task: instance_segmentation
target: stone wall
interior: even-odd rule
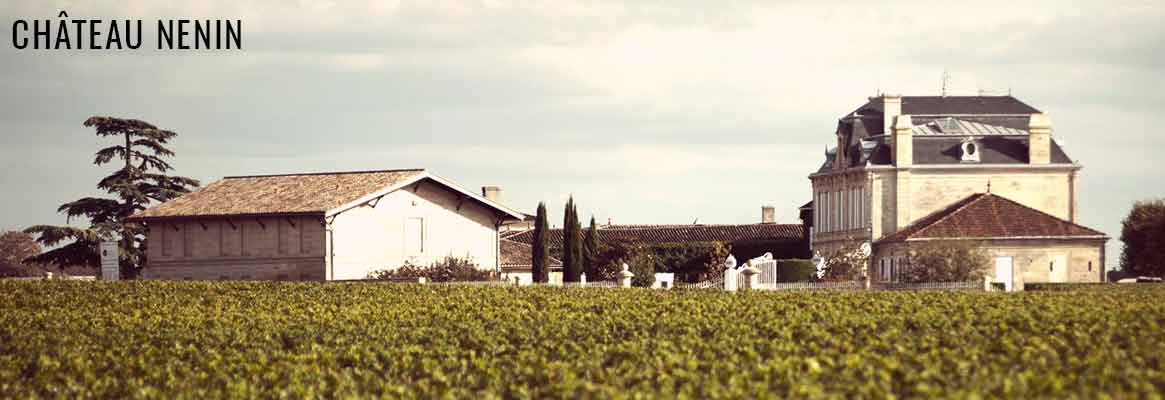
[[[150,222],[148,260],[142,276],[152,279],[270,279],[309,280],[324,279],[324,230],[322,217],[234,218],[198,219]]]
[[[1064,263],[1063,282],[1100,282],[1104,273],[1103,260],[1104,255],[1103,251],[1104,241],[1096,239],[1010,239],[1008,240],[992,240],[981,242],[982,247],[991,259],[991,265],[985,266],[988,275],[994,275],[994,258],[999,257],[1011,257],[1017,284],[1052,282],[1055,272],[1049,268],[1052,263]],[[911,242],[886,244],[874,247],[872,261],[875,269],[879,268],[881,259],[895,257],[905,257]],[[878,271],[871,271],[876,281],[878,276]]]

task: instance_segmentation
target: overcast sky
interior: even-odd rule
[[[95,192],[94,183],[110,170],[90,165],[95,150],[108,144],[80,125],[90,114],[140,118],[176,132],[176,173],[210,182],[227,175],[424,167],[468,187],[502,185],[506,204],[532,212],[538,201],[546,200],[558,225],[562,201],[573,192],[583,214],[620,223],[746,223],[759,221],[761,204],[775,204],[779,222],[796,222],[796,207],[810,199],[809,173],[819,166],[839,118],[879,91],[912,95],[938,94],[945,68],[954,94],[975,94],[979,89],[1007,92],[1051,115],[1056,138],[1083,167],[1079,189],[1080,222],[1110,234],[1109,265],[1119,258],[1119,224],[1134,200],[1165,195],[1160,153],[1165,150],[1165,86],[1165,11],[1160,2],[1071,4],[1062,3],[980,2],[938,5],[930,1],[883,6],[870,2],[819,2],[675,1],[640,2],[246,1],[186,1],[170,5],[133,1],[4,1],[0,61],[0,188],[0,229],[16,229],[39,223],[65,223],[56,206]],[[12,45],[12,20],[55,19],[61,9],[74,18],[145,19],[145,48],[154,46],[153,20],[174,18],[243,20],[243,51],[123,51],[15,50]]]

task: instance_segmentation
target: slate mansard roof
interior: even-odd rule
[[[226,177],[197,190],[135,214],[130,219],[142,220],[180,218],[279,215],[331,215],[422,180],[431,180],[514,219],[522,219],[522,214],[475,194],[423,169],[398,169],[391,170],[240,176]]]
[[[919,240],[953,238],[962,239],[1015,239],[1038,238],[1065,239],[1108,239],[1104,233],[1059,218],[998,195],[990,193],[979,193],[967,197],[947,207],[926,216],[895,233],[878,240],[878,243],[898,242]]]
[[[622,241],[650,244],[698,242],[730,242],[744,240],[757,240],[772,239],[793,241],[802,239],[802,224],[782,224],[760,223],[758,224],[724,225],[617,225],[599,226],[598,237],[603,242]],[[504,238],[517,242],[529,244],[533,242],[533,230],[512,233]],[[562,243],[562,229],[550,229],[548,244],[552,247],[560,247]]]
[[[1028,164],[1028,126],[1031,114],[1041,112],[1011,96],[902,96],[902,113],[912,116],[913,164],[962,164],[960,146],[965,137],[976,137],[981,151],[979,164]],[[845,147],[829,149],[818,173],[831,171],[839,150],[844,153],[848,168],[869,165],[891,165],[890,138],[883,130],[883,113],[882,98],[876,97],[839,120],[836,133],[844,138]],[[1070,164],[1074,163],[1054,138],[1051,143],[1051,164]]]

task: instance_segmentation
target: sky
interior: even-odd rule
[[[1135,200],[1165,196],[1160,162],[1165,122],[1165,2],[1115,2],[897,2],[646,1],[640,2],[564,1],[216,1],[183,2],[15,0],[1,3],[0,88],[0,229],[20,229],[33,224],[64,224],[57,205],[97,193],[94,183],[113,169],[91,166],[94,151],[112,143],[80,125],[91,114],[139,118],[180,134],[173,142],[175,173],[209,182],[232,175],[425,167],[466,187],[501,185],[505,204],[529,212],[545,200],[557,222],[565,199],[573,193],[582,216],[594,215],[601,223],[759,223],[761,205],[775,205],[778,222],[797,223],[796,207],[811,199],[808,175],[820,165],[839,118],[879,92],[918,95],[939,94],[945,70],[950,94],[1010,93],[1051,116],[1056,140],[1084,167],[1079,180],[1079,223],[1110,234],[1108,265],[1118,260],[1120,222]],[[144,19],[144,49],[130,51],[13,49],[12,20],[54,19],[62,9],[72,18]],[[243,50],[152,50],[154,19],[242,19]]]

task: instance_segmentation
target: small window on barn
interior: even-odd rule
[[[1088,271],[1091,272],[1092,270],[1092,261],[1089,261],[1088,264]]]

